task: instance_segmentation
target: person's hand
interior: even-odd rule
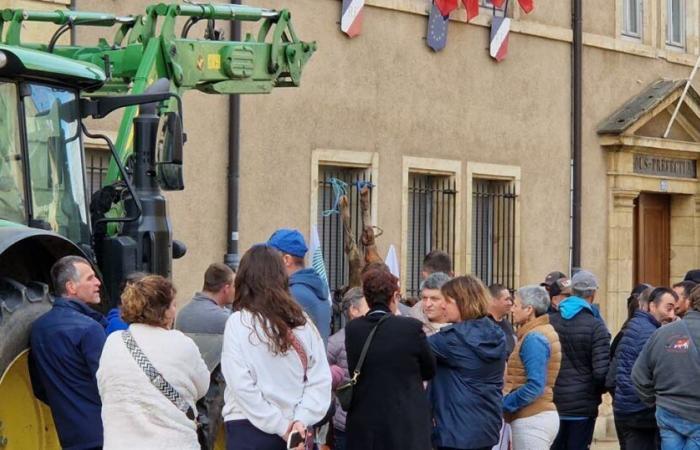
[[[301,422],[297,421],[293,421],[290,425],[287,431],[283,437],[285,443],[288,442],[289,437],[291,433],[295,432],[299,432],[302,438],[304,438],[300,444],[296,447],[293,448],[296,450],[304,450],[305,439],[306,435],[306,427]]]

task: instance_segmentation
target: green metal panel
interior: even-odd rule
[[[16,56],[23,66],[26,71],[31,72],[49,74],[55,74],[58,78],[67,79],[73,78],[77,80],[76,85],[79,81],[88,82],[93,82],[97,85],[103,84],[106,78],[103,70],[93,64],[78,61],[40,51],[19,47],[0,44],[0,51]]]

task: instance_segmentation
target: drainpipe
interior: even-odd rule
[[[240,173],[239,169],[240,161],[240,95],[235,95],[229,95],[229,110],[228,123],[229,127],[228,146],[228,159],[227,182],[228,186],[227,207],[227,252],[224,257],[224,263],[236,271],[240,260],[238,244],[239,240],[239,187]],[[231,22],[231,39],[235,41],[241,41],[241,23],[237,20]],[[240,4],[241,0],[231,0],[231,4]]]
[[[572,168],[571,205],[571,236],[570,273],[576,268],[581,267],[581,197],[582,175],[582,54],[583,50],[582,27],[582,6],[583,0],[572,0],[572,29],[573,33],[572,48],[572,66],[571,70],[572,76],[572,121],[571,164]]]

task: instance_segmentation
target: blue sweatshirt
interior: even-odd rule
[[[291,294],[294,298],[302,307],[312,320],[320,333],[325,346],[330,335],[331,313],[331,306],[329,300],[329,291],[327,285],[312,268],[304,268],[292,274],[289,279],[290,289]]]

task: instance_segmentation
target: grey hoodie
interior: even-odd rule
[[[700,372],[700,353],[697,346],[700,341],[700,312],[692,310],[683,319],[661,327],[649,339],[635,363],[631,375],[635,388],[641,400],[649,406],[657,405],[689,421],[700,423],[700,391],[697,387],[697,376]]]

